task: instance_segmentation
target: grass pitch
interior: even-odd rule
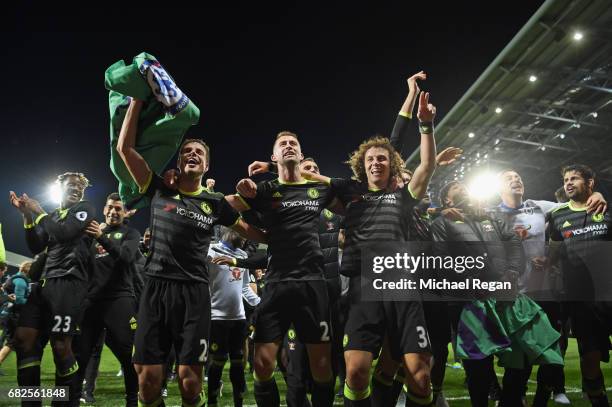
[[[118,407],[123,405],[123,378],[116,376],[120,366],[109,349],[105,347],[103,352],[95,394],[96,402],[95,407]],[[572,406],[589,406],[588,401],[582,399],[578,354],[575,340],[571,339],[567,353],[565,370],[567,395],[572,402]],[[464,386],[464,370],[447,368],[444,389],[444,393],[451,406],[470,406],[467,390]],[[15,355],[11,354],[2,366],[5,375],[0,377],[0,406],[19,406],[19,401],[6,399],[6,395],[9,389],[16,386],[16,374]],[[52,387],[54,380],[54,367],[51,351],[48,347],[45,352],[42,364],[42,384],[46,387]],[[219,406],[233,406],[232,400],[231,383],[229,379],[229,362],[223,376],[224,388],[222,397],[219,401]],[[176,382],[170,382],[168,390],[168,396],[165,400],[166,406],[181,406],[180,394]],[[255,406],[255,401],[252,394],[252,376],[246,373],[248,389],[244,404],[246,406]],[[612,390],[612,366],[608,364],[602,366],[608,387],[608,391]],[[284,401],[285,384],[281,374],[277,372],[276,379],[281,395],[280,399]],[[535,368],[529,383],[528,402],[535,392]],[[337,398],[335,405],[342,406],[342,398]],[[498,374],[502,375],[503,370],[498,368]],[[555,405],[552,401],[548,405]]]

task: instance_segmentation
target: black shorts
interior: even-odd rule
[[[451,341],[451,323],[449,317],[448,305],[447,302],[427,301],[423,303],[423,309],[429,337],[433,348],[438,349],[445,349]]]
[[[38,283],[33,285],[27,301],[20,309],[18,326],[28,327],[46,331],[51,335],[65,335],[72,336],[80,332],[80,323],[83,316],[84,304],[88,288],[88,282],[69,276],[43,279]]]
[[[242,359],[243,355],[243,348],[247,334],[247,325],[246,320],[211,320],[210,347],[210,353],[213,358],[226,359],[228,354],[231,360]]]
[[[135,333],[133,363],[142,365],[163,364],[167,362],[171,347],[174,346],[176,353],[176,362],[180,365],[203,365],[207,360],[211,312],[210,294],[208,284],[193,281],[187,282],[149,277],[146,282],[140,301],[137,320],[137,328]]]
[[[572,331],[577,340],[579,352],[581,356],[593,351],[600,351],[602,355],[602,361],[606,362],[610,361],[609,352],[612,348],[610,340],[610,335],[612,335],[612,303],[600,302],[593,303],[581,302],[572,302],[568,304],[571,321]]]
[[[298,335],[305,344],[314,344],[329,343],[331,339],[331,332],[327,288],[324,280],[305,280],[303,281],[284,281],[267,283],[265,293],[258,307],[254,318],[255,322],[255,329],[254,342],[259,343],[268,343],[282,340],[292,322]]]
[[[137,319],[135,297],[118,297],[113,299],[106,299],[97,301],[90,305],[85,312],[82,324],[82,334],[79,341],[83,344],[86,353],[89,353],[100,336],[103,329],[106,329],[106,342],[112,344],[111,348],[115,354],[127,354],[131,356],[134,342],[134,336],[137,326]]]
[[[345,328],[345,334],[343,340],[344,350],[358,350],[372,353],[374,358],[378,357],[385,335],[388,335],[391,355],[396,360],[401,360],[403,355],[411,353],[431,353],[431,347],[423,310],[422,303],[414,301],[361,301],[361,277],[351,277],[349,291],[350,303],[349,316]]]

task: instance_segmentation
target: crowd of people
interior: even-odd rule
[[[315,149],[293,132],[281,131],[272,143],[272,161],[254,161],[248,168],[248,177],[236,183],[237,195],[214,192],[214,179],[204,182],[211,158],[211,148],[201,139],[185,139],[178,150],[177,169],[155,175],[137,149],[138,119],[145,102],[131,98],[116,149],[143,195],[150,198],[150,225],[143,237],[129,225],[129,209],[118,193],[110,193],[104,203],[101,224],[93,203],[83,199],[90,181],[81,173],[68,172],[57,177],[62,190],[61,206],[49,214],[29,195],[10,192],[10,202],[23,217],[26,241],[35,259],[3,284],[9,298],[1,312],[8,347],[17,351],[17,383],[21,386],[40,386],[40,363],[45,344],[50,343],[56,368],[56,386],[68,386],[69,398],[53,405],[78,405],[80,399],[91,400],[99,350],[105,342],[121,365],[127,406],[163,406],[168,379],[176,378],[184,406],[220,405],[221,375],[228,361],[234,406],[241,406],[246,391],[245,368],[247,359],[254,376],[253,392],[258,406],[273,407],[282,403],[274,373],[279,368],[287,384],[287,406],[331,406],[338,395],[346,406],[395,406],[400,396],[406,406],[445,406],[444,375],[451,341],[465,369],[469,397],[473,406],[487,406],[490,396],[499,400],[499,406],[523,406],[531,368],[539,364],[534,407],[550,402],[569,403],[564,393],[563,356],[570,330],[579,343],[583,390],[594,407],[608,405],[600,362],[609,360],[612,309],[609,302],[586,298],[583,293],[593,291],[592,266],[583,260],[585,249],[591,257],[595,246],[583,243],[609,240],[611,220],[604,196],[595,191],[595,174],[587,165],[571,165],[562,169],[563,203],[525,199],[521,174],[511,169],[499,172],[501,204],[487,208],[472,200],[463,182],[447,182],[435,199],[427,194],[436,166],[452,165],[461,155],[461,149],[450,147],[437,153],[434,133],[435,107],[417,84],[427,76],[421,71],[408,79],[408,94],[389,137],[376,136],[362,142],[350,156],[351,180],[325,176],[315,160],[301,151]],[[512,288],[501,297],[492,292],[469,290],[463,298],[431,297],[407,301],[365,300],[362,295],[368,280],[362,251],[370,244],[429,242],[430,253],[451,256],[490,254],[477,276],[481,280],[508,282]],[[420,141],[420,164],[413,170],[407,169],[399,152],[412,136],[411,120],[416,107]],[[573,302],[562,302],[555,280],[563,280],[563,296],[580,289]],[[505,369],[501,386],[494,373],[495,356]],[[274,180],[253,181],[262,173],[276,173]],[[40,400],[22,400],[23,407],[41,405]],[[207,398],[203,391],[203,376],[207,376]]]

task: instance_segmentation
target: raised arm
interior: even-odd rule
[[[18,197],[14,191],[9,191],[9,197],[10,203],[22,213],[24,225],[26,242],[29,249],[34,255],[42,252],[47,247],[49,236],[42,228],[36,228],[32,214],[26,205],[27,199],[27,195],[24,194],[22,197]]]
[[[417,98],[420,92],[417,80],[426,80],[426,72],[421,71],[407,79],[409,91],[397,117],[391,134],[390,141],[395,150],[401,154],[404,146],[404,143],[409,136],[410,127],[409,125]]]
[[[421,135],[420,154],[420,163],[414,172],[413,176],[408,186],[410,192],[417,199],[422,199],[426,193],[429,182],[434,172],[436,165],[436,148],[434,134],[434,120],[436,112],[436,107],[429,103],[429,93],[425,92],[419,96],[419,106],[417,115],[419,120],[419,130]]]
[[[144,102],[136,99],[132,98],[124,119],[118,140],[116,149],[131,175],[134,180],[143,193],[147,186],[151,179],[152,172],[146,161],[135,149],[136,141],[136,135],[138,127],[138,120]]]
[[[59,242],[68,242],[83,234],[87,226],[95,215],[93,207],[84,201],[77,204],[79,207],[75,209],[74,213],[70,216],[61,224],[55,221],[45,212],[37,201],[26,196],[26,204],[31,213],[34,220],[34,225],[40,225],[48,235],[53,237]]]

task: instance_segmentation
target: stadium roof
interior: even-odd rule
[[[522,174],[527,187],[537,187],[538,192],[551,192],[561,185],[559,167],[571,163],[584,163],[594,168],[600,181],[612,182],[612,143],[610,139],[612,127],[612,2],[608,0],[547,0],[480,76],[436,127],[438,150],[450,146],[464,148],[464,157],[460,163],[438,169],[431,186],[435,191],[444,183],[454,179],[469,179],[471,174],[488,169],[515,168]],[[418,149],[408,158],[409,166],[414,167],[418,161]]]

